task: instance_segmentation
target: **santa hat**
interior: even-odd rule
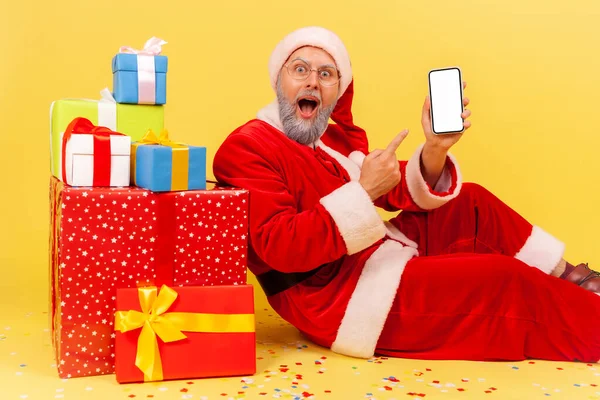
[[[310,46],[321,48],[332,56],[340,73],[340,90],[338,96],[338,102],[331,116],[336,123],[347,129],[355,127],[353,123],[351,109],[353,94],[353,80],[352,69],[348,53],[340,38],[334,33],[322,27],[311,26],[298,29],[290,33],[279,42],[273,51],[269,60],[269,71],[272,88],[277,91],[277,82],[281,69],[292,53],[301,47]],[[258,119],[266,122],[279,130],[283,132],[283,127],[280,119],[277,99],[257,112]],[[366,135],[361,141],[366,141]]]
[[[305,46],[311,46],[320,48],[326,51],[334,60],[341,76],[340,81],[340,92],[338,97],[342,96],[352,80],[352,69],[351,64],[347,50],[340,38],[334,33],[324,28],[315,26],[311,26],[298,29],[290,33],[279,42],[272,53],[268,63],[271,83],[272,87],[276,92],[278,77],[281,69],[292,53],[298,49]]]

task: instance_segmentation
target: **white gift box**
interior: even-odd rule
[[[65,157],[64,161],[66,176],[66,183],[72,186],[94,186],[94,134],[72,134],[66,145],[65,153],[60,156]],[[110,166],[106,164],[106,168],[110,168],[110,187],[126,187],[130,185],[130,165],[131,137],[119,135],[110,135]]]

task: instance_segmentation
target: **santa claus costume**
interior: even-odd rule
[[[256,275],[273,309],[315,343],[349,356],[367,358],[377,354],[410,358],[480,360],[521,360],[527,358],[597,362],[600,358],[600,295],[549,274],[563,257],[564,245],[553,236],[529,222],[481,186],[463,183],[457,161],[449,154],[442,176],[433,189],[424,181],[420,168],[421,146],[408,161],[400,161],[401,183],[373,203],[358,181],[363,160],[370,150],[365,132],[354,124],[351,112],[353,93],[351,65],[344,45],[335,34],[322,28],[310,27],[291,32],[275,49],[268,65],[274,90],[282,66],[293,51],[307,45],[324,49],[333,57],[341,74],[339,100],[330,118],[334,121],[314,145],[302,145],[284,135],[276,101],[259,112],[257,117],[237,129],[223,142],[214,159],[214,174],[220,182],[250,190],[249,230],[250,234],[249,269]],[[402,212],[390,221],[382,221],[375,207]]]

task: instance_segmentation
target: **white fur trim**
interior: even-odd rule
[[[361,358],[368,358],[373,356],[377,343],[396,295],[406,263],[417,254],[416,250],[391,240],[383,243],[371,256],[366,262],[360,276],[359,280],[349,301],[335,340],[331,348],[334,352]]]
[[[385,221],[384,224],[386,228],[386,236],[392,239],[399,241],[408,246],[416,249],[418,248],[418,244],[410,239],[395,226],[391,223],[389,221]]]
[[[448,156],[456,171],[457,180],[455,188],[452,193],[442,196],[431,193],[428,185],[425,181],[422,175],[420,163],[422,150],[424,145],[420,145],[408,162],[406,168],[406,179],[409,192],[414,202],[421,208],[427,210],[438,208],[459,195],[462,184],[462,177],[456,159],[449,153]],[[452,185],[452,178],[448,171],[446,174],[442,173],[441,179],[436,185],[434,190],[442,192],[448,191]]]
[[[280,119],[278,103],[276,99],[275,100],[260,110],[257,114],[257,119],[261,120],[269,124],[283,133],[283,127],[282,123]]]
[[[276,90],[278,77],[282,67],[288,59],[291,54],[298,49],[305,46],[311,46],[321,48],[332,56],[341,75],[340,83],[340,91],[338,98],[343,94],[349,85],[352,79],[352,69],[347,49],[339,37],[334,33],[322,27],[311,26],[298,29],[290,33],[279,42],[273,51],[270,57],[268,67],[272,88]]]
[[[356,150],[356,151],[351,152],[348,157],[348,158],[361,168],[365,158],[366,158],[365,154],[360,151]]]
[[[531,234],[526,241],[524,245],[521,249],[514,257],[531,266],[535,267],[548,274],[550,274],[559,263],[563,256],[565,249],[565,245],[560,241],[534,224]]]
[[[360,178],[361,171],[360,167],[353,162],[348,158],[344,156],[340,153],[329,147],[322,142],[323,141],[317,140],[316,145],[324,150],[328,154],[338,162],[348,173],[352,181],[358,181]]]
[[[370,246],[378,240],[385,236],[385,226],[368,194],[358,182],[349,182],[340,187],[321,199],[320,202],[330,214],[335,222],[341,235],[344,240],[349,255],[356,253]]]

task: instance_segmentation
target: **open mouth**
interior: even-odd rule
[[[319,103],[317,99],[313,97],[303,97],[298,100],[298,106],[299,112],[301,117],[306,119],[311,118],[314,116],[318,107]]]

